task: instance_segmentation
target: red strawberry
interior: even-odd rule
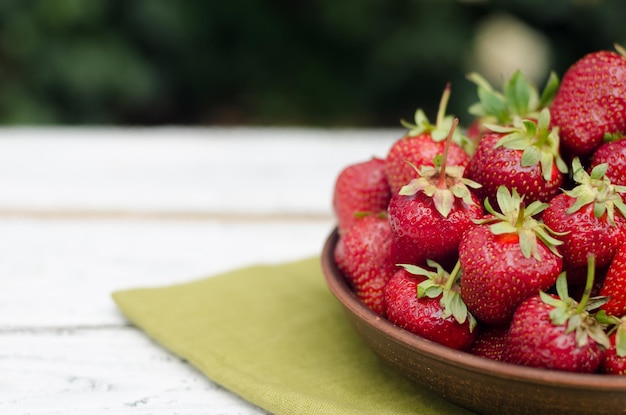
[[[459,270],[458,266],[449,274],[445,272],[441,266],[433,261],[428,261],[429,266],[437,270],[431,271],[418,267],[407,265],[397,271],[389,281],[385,290],[385,298],[387,318],[394,324],[422,337],[455,349],[464,350],[470,347],[475,337],[475,319],[469,314],[458,293],[457,281]]]
[[[391,232],[387,218],[383,215],[368,215],[357,220],[352,227],[341,233],[334,254],[338,268],[342,271],[356,294],[366,305],[379,314],[384,315],[384,287],[391,276],[396,270],[396,266],[391,260],[390,250]]]
[[[543,222],[554,231],[558,233],[563,244],[558,248],[563,256],[564,267],[568,272],[568,277],[572,285],[581,282],[571,279],[576,275],[585,275],[585,273],[575,272],[577,268],[585,267],[587,262],[587,256],[590,252],[595,255],[597,268],[604,268],[608,266],[618,249],[626,240],[626,208],[619,194],[622,190],[618,187],[613,186],[604,174],[608,166],[604,164],[596,166],[590,174],[586,173],[577,157],[572,162],[573,178],[579,185],[570,191],[566,191],[552,199],[542,215]]]
[[[599,303],[590,300],[588,295],[584,296],[580,304],[569,297],[567,293],[567,282],[563,273],[557,282],[558,297],[541,292],[525,300],[515,311],[505,344],[502,360],[510,363],[541,368],[573,372],[593,373],[597,370],[604,357],[605,351],[609,346],[609,340],[602,325],[588,312]]]
[[[589,155],[601,144],[604,136],[610,134],[626,132],[626,59],[619,48],[621,54],[608,51],[600,51],[591,53],[584,56],[570,67],[564,75],[559,89],[553,101],[551,108],[553,125],[559,127],[563,147],[574,156]]]
[[[535,86],[528,81],[521,71],[517,71],[503,84],[502,92],[497,91],[480,75],[476,73],[470,73],[467,78],[477,85],[478,102],[469,107],[469,113],[477,117],[468,128],[467,135],[471,140],[478,139],[487,131],[483,124],[511,125],[516,117],[523,118],[537,118],[541,109],[549,107],[558,88],[559,82],[558,78],[553,71],[550,75],[545,87],[540,97]]]
[[[626,318],[622,317],[621,319],[614,316],[607,316],[604,311],[600,311],[597,315],[598,320],[607,325],[612,326],[609,330],[610,347],[606,351],[604,359],[600,367],[600,372],[605,374],[620,375],[626,375]]]
[[[447,166],[447,153],[456,122],[451,129],[443,155],[439,155],[434,162],[435,166],[422,166],[418,173],[420,177],[414,179],[393,196],[389,204],[388,212],[392,233],[392,256],[395,263],[424,265],[429,258],[450,267],[457,261],[457,247],[462,234],[472,224],[472,220],[482,216],[482,209],[479,202],[466,186],[475,187],[475,183],[463,178],[463,166]]]
[[[600,307],[607,313],[619,317],[626,316],[626,242],[619,249],[612,260],[600,291],[600,295],[609,297],[609,301]]]
[[[609,337],[610,341],[610,347],[606,351],[605,356],[601,364],[600,368],[600,372],[605,374],[618,375],[626,375],[626,350],[624,350],[624,354],[619,354],[616,345],[616,334],[614,334]]]
[[[450,92],[450,86],[446,85],[437,116],[436,125],[431,125],[423,110],[418,109],[415,114],[415,125],[402,121],[402,125],[409,129],[405,136],[396,141],[391,147],[386,158],[387,177],[393,194],[397,193],[402,187],[410,182],[415,176],[415,167],[428,166],[433,166],[433,160],[436,155],[443,153],[446,138],[453,122],[453,117],[444,115]],[[462,147],[466,143],[470,142],[455,129],[454,136],[454,143],[450,144],[448,152],[448,165],[468,166],[470,157]]]
[[[562,268],[562,261],[555,247],[559,242],[550,235],[550,230],[534,218],[546,205],[539,202],[534,202],[526,207],[523,206],[522,199],[514,189],[511,194],[503,185],[498,191],[497,198],[501,213],[496,212],[486,199],[485,206],[491,215],[480,221],[464,233],[459,244],[459,255],[463,276],[461,280],[461,295],[468,308],[479,321],[495,325],[507,323],[520,303],[540,290],[546,290],[554,284]]]
[[[377,157],[370,160],[350,165],[344,168],[337,177],[334,188],[333,201],[333,207],[338,223],[338,229],[344,230],[350,227],[356,220],[356,214],[365,212],[372,213],[377,213],[386,211],[391,195],[385,172],[385,161]]]
[[[606,172],[606,176],[614,185],[626,185],[626,140],[620,139],[621,140],[607,142],[600,145],[594,152],[591,161],[591,168],[604,163],[608,164],[608,168]]]
[[[531,120],[517,121],[514,126],[510,127],[492,125],[488,126],[494,131],[485,134],[479,143],[467,169],[466,176],[483,186],[475,192],[480,199],[489,198],[493,200],[499,187],[503,185],[510,189],[515,189],[519,194],[523,195],[528,203],[535,201],[547,202],[559,192],[564,178],[563,173],[567,172],[567,167],[559,155],[559,140],[557,132],[549,129],[549,110],[542,110],[537,123]]]
[[[472,345],[468,351],[469,353],[486,358],[497,361],[501,360],[506,337],[508,333],[509,326],[507,325],[490,326],[484,325],[481,329]]]

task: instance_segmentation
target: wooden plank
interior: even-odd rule
[[[326,236],[334,226],[332,220],[308,221],[250,221],[252,222],[124,220],[40,220],[14,218],[0,220],[0,314],[0,328],[89,326],[123,324],[123,320],[110,298],[112,291],[140,286],[157,286],[182,282],[253,264],[287,261],[319,254]]]
[[[0,363],[0,414],[61,414],[65,415],[100,414],[186,414],[259,415],[265,412],[211,382],[192,367],[158,346],[133,328],[121,328],[36,330],[25,330],[1,334]]]
[[[330,197],[336,176],[346,165],[376,156],[384,157],[391,143],[402,134],[402,130],[349,130],[216,128],[200,129],[175,128],[133,129],[106,128],[96,129],[66,128],[4,128],[0,133],[0,204],[0,212],[41,211],[192,212],[226,212],[230,213],[273,212],[327,214],[330,210]]]

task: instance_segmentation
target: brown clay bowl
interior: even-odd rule
[[[578,374],[525,367],[494,361],[451,349],[422,338],[396,326],[367,308],[351,291],[334,261],[333,252],[338,239],[337,231],[332,231],[324,246],[321,259],[323,271],[330,290],[344,308],[349,322],[368,347],[404,376],[448,400],[468,409],[483,414],[505,415],[510,414],[565,414],[570,415],[605,414],[609,415],[626,414],[626,377],[610,375],[590,374]]]

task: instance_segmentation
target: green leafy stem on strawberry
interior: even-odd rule
[[[498,133],[505,134],[496,144],[496,148],[502,146],[509,149],[523,151],[521,161],[521,165],[525,167],[533,166],[540,163],[543,177],[545,181],[550,181],[552,177],[553,164],[556,164],[557,169],[564,174],[568,172],[568,167],[562,158],[559,151],[559,141],[558,128],[551,128],[550,123],[550,111],[545,107],[538,115],[537,121],[530,119],[522,119],[518,117],[513,118],[512,125],[486,124],[485,126],[490,130]]]
[[[436,209],[446,219],[453,207],[455,197],[460,199],[468,205],[475,204],[468,186],[475,189],[481,185],[463,176],[464,175],[465,167],[456,165],[452,166],[448,166],[447,161],[448,150],[451,143],[459,121],[458,118],[455,118],[448,132],[443,154],[438,154],[433,160],[433,166],[423,165],[419,167],[409,163],[416,171],[417,177],[400,189],[399,195],[408,196],[412,196],[419,192],[424,192],[427,196],[432,198]]]
[[[577,156],[572,162],[573,178],[579,185],[568,191],[564,189],[564,193],[576,199],[575,202],[567,211],[568,215],[576,212],[586,205],[593,203],[593,213],[596,218],[600,218],[606,213],[610,223],[615,226],[614,214],[616,208],[621,212],[622,216],[626,217],[626,207],[621,196],[622,193],[626,193],[626,186],[614,185],[606,176],[606,172],[608,168],[608,163],[603,163],[595,166],[588,175]]]
[[[529,82],[522,72],[518,70],[503,84],[502,92],[496,91],[485,78],[477,73],[471,73],[466,77],[477,85],[478,102],[469,107],[469,113],[478,117],[479,121],[483,123],[488,122],[502,125],[511,124],[516,117],[537,117],[541,110],[549,107],[558,89],[559,83],[558,76],[552,71],[540,97],[536,87]]]
[[[610,342],[605,330],[606,326],[589,311],[595,310],[608,301],[608,298],[599,296],[595,297],[591,297],[591,293],[595,277],[595,259],[594,255],[588,255],[588,271],[585,288],[581,300],[577,302],[569,296],[566,273],[563,273],[557,278],[556,287],[558,298],[553,297],[542,291],[539,293],[542,299],[545,303],[554,307],[549,314],[552,324],[558,326],[566,324],[567,326],[565,333],[575,333],[576,344],[579,348],[586,346],[591,338],[606,349],[610,348]]]
[[[552,235],[559,235],[534,217],[544,210],[548,204],[537,201],[525,206],[523,199],[514,188],[510,193],[508,188],[504,186],[499,186],[496,197],[501,212],[496,211],[487,198],[484,202],[485,208],[491,215],[485,218],[473,221],[478,224],[486,224],[491,223],[490,228],[491,232],[496,235],[511,234],[518,234],[521,251],[526,258],[534,257],[538,259],[537,239],[541,240],[550,251],[557,256],[561,256],[556,247],[563,243]]]
[[[615,335],[615,344],[617,356],[622,357],[626,357],[626,316],[620,318],[612,315],[608,315],[604,310],[600,310],[596,315],[596,319],[608,327],[607,334],[608,336]]]
[[[460,324],[464,324],[469,318],[469,323],[470,333],[474,330],[477,325],[477,321],[469,311],[460,294],[458,284],[461,273],[461,266],[458,260],[453,270],[449,273],[445,271],[441,265],[436,262],[431,260],[427,260],[427,265],[436,271],[429,270],[412,264],[397,264],[413,275],[419,275],[427,278],[417,285],[417,297],[420,298],[428,297],[433,299],[441,296],[440,303],[443,310],[442,320],[451,316]]]
[[[402,119],[400,121],[401,125],[408,129],[406,136],[418,136],[425,133],[429,133],[433,141],[438,142],[442,141],[446,139],[450,130],[454,130],[452,140],[469,154],[472,153],[474,145],[461,131],[452,127],[455,122],[455,116],[445,114],[451,93],[451,84],[448,82],[445,87],[441,98],[436,116],[435,125],[431,124],[423,109],[418,108],[414,115],[414,125]]]

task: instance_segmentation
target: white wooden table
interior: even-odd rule
[[[332,187],[336,176],[345,165],[385,154],[392,142],[403,133],[399,130],[232,129],[5,128],[0,130],[0,414],[261,414],[265,412],[228,392],[130,326],[109,297],[113,291],[140,286],[157,286],[188,281],[246,265],[292,260],[318,254],[325,238],[334,225],[331,209]]]

